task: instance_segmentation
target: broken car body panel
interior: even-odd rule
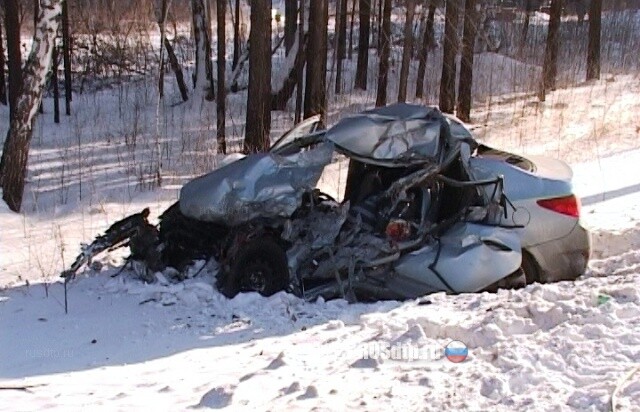
[[[303,194],[314,188],[324,168],[331,160],[333,148],[329,143],[314,149],[286,157],[271,153],[263,153],[253,154],[193,180],[182,187],[180,194],[180,209],[183,214],[191,218],[209,222],[218,222],[230,225],[238,225],[259,217],[266,218],[288,217],[301,205]]]
[[[450,134],[443,132],[442,116],[438,110],[430,107],[405,104],[396,104],[371,110],[345,118],[340,121],[326,132],[326,139],[331,141],[348,156],[354,156],[391,167],[423,163],[440,163]]]

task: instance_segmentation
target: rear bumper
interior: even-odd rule
[[[531,246],[526,249],[533,257],[538,265],[540,280],[542,283],[553,282],[564,280],[573,280],[582,275],[586,270],[591,252],[591,237],[589,232],[578,223],[577,223],[571,232],[565,237],[533,246]]]

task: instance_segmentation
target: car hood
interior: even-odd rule
[[[324,168],[330,161],[334,150],[333,145],[324,143],[313,149],[290,156],[282,156],[272,153],[255,153],[235,161],[189,182],[182,187],[179,199],[180,209],[183,214],[194,219],[231,225],[238,225],[257,218],[266,218],[289,217],[301,204],[304,193],[314,188],[321,175]]]

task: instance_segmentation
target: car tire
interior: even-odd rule
[[[540,282],[540,276],[538,266],[534,258],[527,251],[523,250],[522,253],[522,259],[521,268],[525,275],[527,285],[538,282]]]
[[[242,246],[234,258],[229,273],[223,277],[222,285],[219,285],[220,290],[226,297],[232,297],[241,292],[257,292],[264,296],[270,296],[287,288],[289,284],[289,273],[286,252],[278,242],[271,237],[262,237],[251,240]]]

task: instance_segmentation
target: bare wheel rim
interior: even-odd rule
[[[249,263],[243,271],[243,275],[240,280],[240,287],[242,291],[249,291],[264,292],[266,289],[269,277],[273,275],[273,271],[268,262],[264,260],[260,259]]]

